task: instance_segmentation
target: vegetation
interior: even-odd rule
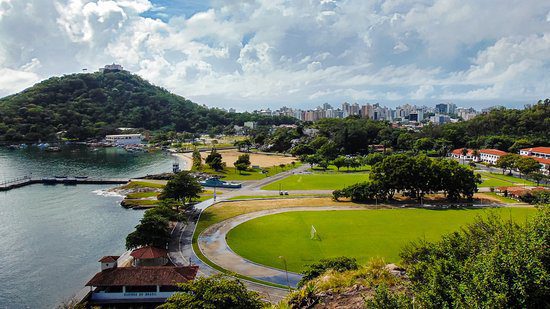
[[[192,154],[192,169],[195,170],[200,171],[202,168],[202,159],[199,150],[195,147]]]
[[[280,187],[283,190],[331,190],[344,188],[346,186],[361,182],[369,181],[369,174],[359,173],[349,174],[343,173],[345,174],[295,174],[267,185],[261,188],[263,190],[279,190]]]
[[[420,155],[413,157],[402,154],[397,154],[385,157],[382,161],[375,164],[371,174],[371,182],[358,183],[340,190],[334,191],[333,195],[336,200],[341,197],[347,197],[356,202],[368,202],[376,199],[380,201],[391,200],[397,192],[402,192],[406,195],[421,200],[425,194],[443,191],[448,200],[453,201],[459,200],[461,196],[471,201],[477,189],[477,184],[481,183],[479,174],[475,176],[472,170],[467,167],[460,165],[455,161],[446,159],[436,160]]]
[[[476,216],[484,216],[492,212],[504,217],[511,217],[520,222],[524,222],[526,217],[533,216],[535,208],[523,207],[512,208],[440,210],[414,209],[395,209],[336,211],[309,211],[289,212],[266,216],[251,220],[237,226],[227,234],[227,242],[233,251],[245,258],[258,263],[282,269],[283,265],[278,256],[285,256],[289,271],[301,272],[306,264],[310,264],[324,258],[343,256],[357,259],[359,264],[364,264],[370,259],[377,257],[383,258],[388,262],[400,262],[399,253],[404,245],[420,238],[430,241],[438,241],[443,234],[455,231],[474,220]],[[222,220],[231,212],[243,213],[233,202],[224,209],[213,210],[206,218],[215,217],[215,221]],[[310,233],[312,224],[317,232],[318,238],[312,240]],[[197,228],[197,233],[202,225],[202,218]]]
[[[263,308],[263,304],[256,292],[248,291],[244,284],[240,280],[218,275],[208,277],[200,277],[192,281],[178,285],[181,291],[177,292],[168,299],[167,302],[159,307],[165,309],[176,309],[181,308],[198,309],[211,308],[246,309]]]
[[[159,196],[160,199],[164,199],[169,198],[178,200],[185,208],[186,202],[191,203],[193,199],[196,199],[200,197],[199,195],[203,190],[200,184],[188,171],[183,171],[176,174],[172,179],[168,181],[162,192]]]
[[[175,204],[175,200],[166,199],[153,208],[147,210],[137,226],[135,231],[129,234],[126,238],[126,247],[128,250],[135,248],[149,245],[164,248],[170,239],[169,221],[184,221],[184,218],[178,211],[173,209],[172,205]]]
[[[221,154],[217,152],[215,148],[214,148],[208,156],[206,157],[205,162],[211,168],[216,171],[220,171],[224,169],[225,167],[225,163],[223,163],[222,156]]]
[[[289,117],[272,117],[256,115],[248,113],[228,113],[215,109],[207,109],[188,100],[149,83],[138,76],[125,72],[116,72],[102,73],[98,72],[89,74],[74,74],[51,78],[41,82],[20,93],[0,99],[0,141],[21,141],[56,140],[60,131],[63,138],[83,140],[89,138],[102,137],[106,134],[114,133],[118,127],[130,127],[150,130],[223,133],[233,130],[233,124],[242,125],[246,121],[256,121],[261,125],[266,125],[297,122]]]
[[[526,225],[519,225],[512,221],[507,221],[495,216],[490,216],[484,220],[479,219],[460,231],[446,235],[438,242],[417,241],[404,249],[401,256],[411,282],[416,301],[428,307],[450,308],[454,307],[483,308],[543,308],[549,306],[550,286],[550,269],[548,248],[550,237],[550,216],[549,207],[544,207],[533,220],[528,220]]]
[[[326,258],[314,263],[306,265],[302,272],[303,276],[298,285],[299,288],[309,281],[313,279],[318,277],[324,273],[329,270],[340,272],[351,270],[355,270],[359,267],[355,259],[341,256],[343,257],[330,258]]]
[[[250,158],[249,154],[241,154],[243,155],[239,155],[238,159],[234,163],[235,168],[241,173],[243,172],[241,171],[246,171],[250,166],[251,165]]]

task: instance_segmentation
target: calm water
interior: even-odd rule
[[[88,185],[68,186],[59,185],[53,186],[34,185],[6,192],[0,192],[0,308],[53,308],[61,301],[77,293],[99,268],[98,259],[104,255],[123,254],[125,236],[132,231],[142,215],[143,211],[127,210],[119,206],[121,197],[105,196],[97,194],[111,186]],[[48,153],[34,149],[11,151],[0,147],[0,181],[31,174],[35,177],[58,175],[81,175],[111,177],[127,177],[170,171],[174,158],[161,153],[151,154],[129,154],[119,149],[103,149],[93,152],[81,147],[65,148],[61,153]]]

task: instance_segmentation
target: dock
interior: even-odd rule
[[[22,177],[18,178],[8,181],[0,182],[0,191],[7,191],[18,188],[24,187],[30,185],[36,184],[53,185],[60,184],[67,185],[90,184],[124,184],[128,183],[131,179],[109,178],[99,178],[77,177],[58,177],[34,178],[27,176]]]

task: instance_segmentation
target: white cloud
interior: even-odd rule
[[[235,105],[242,109],[258,108],[260,104],[315,105],[323,101],[368,100],[376,101],[457,99],[464,100],[531,100],[541,98],[550,93],[548,70],[550,66],[550,5],[546,1],[527,0],[520,3],[515,0],[422,0],[416,1],[394,0],[368,1],[362,0],[278,1],[268,0],[246,1],[213,1],[211,9],[189,16],[174,16],[170,14],[170,7],[161,7],[150,0],[34,0],[24,1],[0,0],[0,69],[3,73],[0,82],[0,95],[5,95],[29,86],[39,79],[87,68],[91,70],[111,62],[117,62],[155,83],[200,103],[221,106]],[[148,11],[174,17],[165,20],[142,17]]]

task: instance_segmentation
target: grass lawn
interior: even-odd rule
[[[153,188],[164,188],[165,184],[163,183],[156,182],[140,181],[132,181],[123,188],[127,188],[146,187]]]
[[[495,199],[499,200],[500,202],[509,204],[520,203],[520,201],[507,197],[505,197],[494,192],[485,192],[487,193],[477,194],[480,195],[486,195]]]
[[[368,165],[364,165],[355,169],[356,168],[353,168],[341,167],[339,171],[338,171],[337,167],[333,165],[329,165],[326,171],[321,168],[317,167],[319,166],[314,166],[311,170],[315,172],[341,172],[358,173],[363,172],[367,172],[371,171],[372,166]]]
[[[355,257],[361,264],[366,262],[372,257],[382,257],[387,262],[399,262],[399,253],[403,246],[411,241],[422,239],[431,241],[438,240],[442,234],[454,231],[465,224],[473,221],[476,216],[485,215],[491,212],[507,217],[511,216],[519,222],[524,221],[527,216],[534,214],[535,208],[508,208],[477,210],[384,209],[380,210],[290,212],[266,216],[246,222],[236,227],[227,234],[227,241],[232,250],[243,257],[258,263],[278,268],[284,268],[278,256],[284,256],[287,261],[288,269],[295,272],[300,272],[304,265],[317,261],[322,258],[342,256]],[[309,239],[312,224],[318,232],[319,239]]]
[[[341,189],[345,187],[356,183],[368,181],[369,179],[369,174],[359,173],[339,173],[337,174],[302,174],[292,175],[283,179],[267,185],[261,188],[263,190],[279,190],[279,185],[281,185],[282,190],[332,190]]]
[[[268,171],[267,175],[261,173],[261,169],[255,169],[251,171],[246,171],[240,172],[236,171],[235,167],[227,167],[222,171],[215,171],[206,165],[204,165],[201,171],[209,174],[218,176],[224,180],[258,180],[266,178],[266,177],[275,175],[281,172],[290,170],[297,167],[301,165],[301,163],[297,163],[293,166],[289,165],[282,169],[277,166],[267,168],[263,168]]]
[[[480,172],[483,182],[478,187],[492,187],[515,186],[521,186],[525,185],[530,186],[535,186],[536,184],[531,181],[511,176],[504,175],[500,174],[483,172]]]
[[[131,199],[136,199],[152,197],[156,197],[159,193],[160,192],[136,192],[132,193],[129,193],[126,197],[126,198]]]
[[[237,196],[229,198],[228,200],[234,200],[255,199],[284,199],[300,197],[327,197],[331,195],[329,194],[292,194],[290,195],[251,195],[247,196],[245,195],[241,196]]]

